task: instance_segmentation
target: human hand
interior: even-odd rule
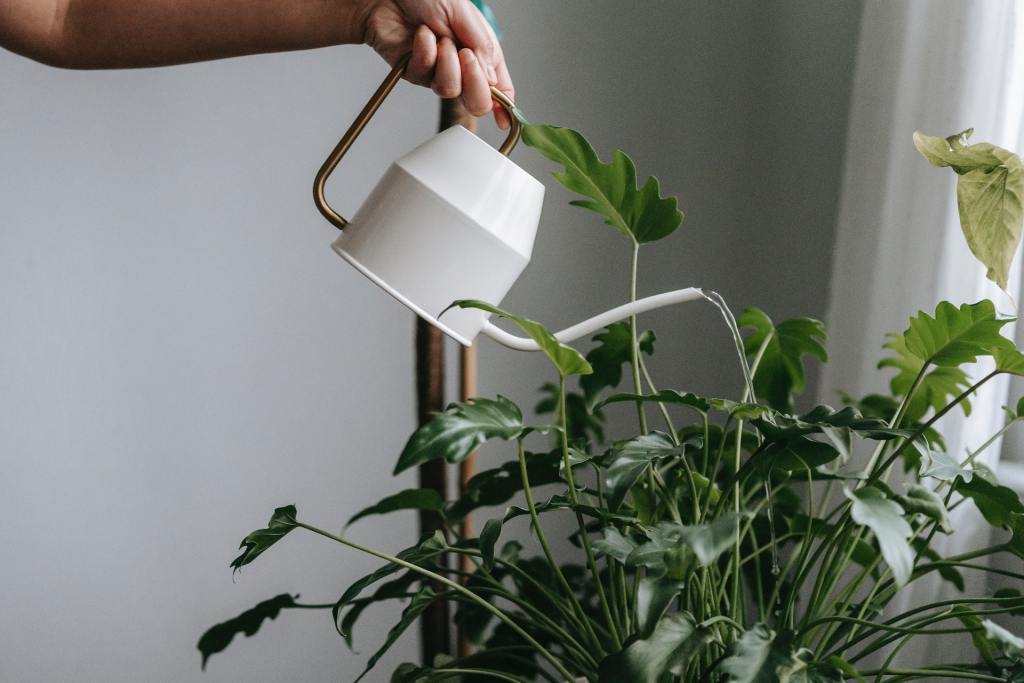
[[[506,110],[492,100],[490,89],[491,84],[514,99],[514,89],[504,59],[501,47],[487,21],[469,0],[367,0],[362,16],[363,42],[373,47],[392,67],[406,54],[413,53],[406,71],[406,78],[414,83],[430,87],[441,98],[461,98],[467,110],[475,116],[482,116],[493,110],[497,124],[505,130],[510,124]]]

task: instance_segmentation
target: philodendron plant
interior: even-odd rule
[[[939,680],[1024,681],[1024,641],[992,620],[1024,615],[1024,596],[1016,589],[964,595],[965,574],[996,572],[1017,581],[1024,579],[1019,558],[1007,570],[988,565],[989,555],[1024,556],[1024,502],[977,461],[980,454],[1024,416],[1024,400],[1007,410],[1006,424],[964,459],[945,451],[939,420],[954,409],[968,415],[973,392],[1000,374],[1024,375],[1024,356],[1001,331],[1009,322],[989,300],[958,306],[946,302],[912,317],[905,332],[889,335],[880,369],[894,372],[888,394],[844,398],[840,408],[821,405],[796,415],[793,398],[805,389],[805,361],[827,361],[824,325],[806,317],[777,322],[753,307],[735,319],[719,296],[706,292],[731,331],[743,380],[732,398],[715,398],[656,386],[644,360],[654,352],[655,336],[632,320],[609,325],[586,355],[560,343],[540,324],[479,302],[462,300],[455,305],[486,309],[520,327],[542,347],[554,370],[536,412],[551,419],[528,425],[520,408],[502,395],[453,404],[411,435],[397,461],[396,474],[437,458],[457,464],[487,440],[505,442],[509,461],[476,475],[458,498],[445,501],[433,490],[405,489],[354,515],[350,522],[399,510],[432,510],[443,518],[445,528],[394,554],[359,544],[302,517],[292,504],[275,510],[267,527],[246,536],[232,567],[239,571],[293,531],[308,532],[383,561],[378,569],[355,582],[328,605],[302,605],[290,594],[281,594],[211,629],[198,641],[204,663],[240,633],[251,635],[283,609],[322,606],[347,644],[365,609],[380,601],[405,601],[404,610],[366,672],[434,600],[454,603],[456,621],[475,646],[468,655],[397,667],[389,680],[406,683],[434,681],[584,681],[608,683]],[[565,128],[527,124],[524,142],[563,168],[554,178],[582,198],[571,203],[597,213],[621,234],[631,255],[630,286],[635,294],[639,247],[670,235],[683,221],[674,198],[661,198],[657,180],[650,178],[638,189],[634,163],[621,151],[604,164],[581,134]],[[958,200],[967,243],[1003,288],[1021,233],[1022,166],[1017,156],[988,144],[967,145],[967,133],[945,139],[915,135],[916,146],[934,165],[949,166],[958,174]],[[953,531],[949,513],[962,505],[975,506],[995,531],[991,543],[954,556],[941,556],[932,541]],[[900,652],[909,641],[939,634],[961,634],[977,656],[913,666],[901,663]],[[907,587],[935,574],[959,590],[961,597],[917,604],[902,613],[889,608]],[[637,431],[613,437],[605,432],[605,413],[615,410],[635,411]],[[508,506],[470,538],[460,524],[472,511]],[[561,514],[575,523],[567,542],[554,543],[545,530]],[[502,539],[506,524],[518,517],[529,518],[527,541]]]

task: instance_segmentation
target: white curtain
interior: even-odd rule
[[[911,142],[914,130],[945,136],[973,126],[973,141],[985,141],[1022,152],[1022,115],[1024,111],[1024,3],[983,0],[908,0],[897,2],[868,2],[864,9],[854,83],[828,317],[830,362],[822,377],[821,401],[836,404],[839,389],[857,396],[886,389],[890,373],[877,370],[884,334],[906,329],[908,318],[920,309],[930,311],[943,299],[959,304],[990,298],[1003,313],[1016,314],[1016,303],[985,279],[985,270],[969,252],[961,234],[955,202],[955,179],[951,170],[933,168],[920,157]],[[950,413],[941,424],[950,453],[962,459],[967,450],[980,445],[1003,424],[1001,407],[1007,400],[1008,382],[1001,378],[988,383],[972,401],[975,410],[968,422],[960,412]],[[955,535],[945,540],[947,553],[985,541],[984,526],[962,505]],[[924,644],[901,655],[950,662],[947,641],[941,659]],[[920,582],[908,593],[908,603],[921,596],[935,597],[939,584]],[[1019,259],[1011,278],[1010,292],[1019,292]],[[998,444],[987,452],[986,464],[993,466],[999,454]]]

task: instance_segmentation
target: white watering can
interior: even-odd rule
[[[520,137],[521,127],[508,96],[492,87],[492,97],[507,110],[511,123],[508,137],[497,151],[462,126],[454,126],[438,134],[392,164],[350,222],[329,206],[324,195],[325,183],[351,145],[405,72],[408,56],[391,71],[320,168],[314,183],[314,202],[324,217],[343,232],[331,246],[341,257],[415,313],[467,347],[480,331],[506,346],[521,350],[538,350],[534,340],[512,335],[488,322],[489,314],[477,309],[453,309],[438,317],[454,300],[475,298],[497,307],[530,261],[544,195],[544,186],[507,157]],[[702,298],[704,292],[694,287],[648,297],[616,308],[555,334],[560,341],[568,342],[594,332],[618,320],[665,305]]]

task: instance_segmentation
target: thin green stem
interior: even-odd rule
[[[954,669],[928,668],[921,668],[917,669],[879,669],[860,672],[862,676],[872,676],[880,672],[885,675],[919,677],[933,680],[937,677],[943,677],[984,681],[991,681],[995,683],[1005,683],[1005,679],[993,676],[972,672]]]
[[[636,394],[640,395],[643,391],[640,379],[640,367],[636,316],[632,315],[629,319],[631,338],[631,360],[634,388]],[[630,277],[630,302],[636,301],[639,243],[633,239],[631,258]],[[647,420],[643,401],[637,401],[637,412],[641,433],[645,435],[648,431]]]
[[[431,673],[443,675],[438,678],[433,678],[430,680],[439,680],[456,676],[463,676],[470,675],[488,677],[513,683],[523,683],[524,679],[500,672],[485,669],[463,668],[442,668],[438,669],[432,669]]]
[[[572,465],[569,455],[567,432],[569,428],[567,418],[565,377],[561,376],[559,383],[559,390],[560,396],[559,405],[561,428],[560,434],[563,464],[570,498],[578,524],[581,540],[592,576],[595,584],[601,609],[610,633],[613,645],[616,651],[621,650],[622,642],[615,621],[612,616],[611,611],[592,549],[588,533],[584,519],[578,508],[579,505]],[[521,456],[521,463],[525,463],[525,457]],[[522,446],[520,441],[520,452],[522,452]]]
[[[427,577],[460,593],[490,613],[504,623],[546,660],[570,683],[575,680],[573,674],[568,671],[558,659],[504,612],[459,583],[428,569],[394,556],[340,537],[311,525],[297,521],[296,525],[344,545]]]

